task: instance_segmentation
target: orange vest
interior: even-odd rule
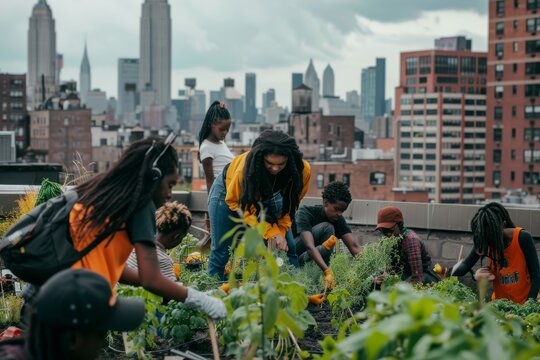
[[[531,285],[531,281],[524,255],[519,244],[519,234],[523,228],[516,227],[514,231],[511,243],[504,250],[504,255],[507,265],[504,269],[501,265],[494,271],[495,279],[493,282],[494,291],[492,299],[499,299],[503,298],[511,300],[517,303],[523,304],[527,300]],[[489,261],[490,266],[493,270],[493,264],[490,258]]]
[[[108,238],[104,240],[79,261],[72,265],[72,268],[84,268],[99,273],[109,282],[114,294],[115,285],[119,280],[125,266],[128,258],[134,247],[130,241],[126,231],[124,230],[115,233]],[[71,211],[69,220],[70,224],[70,232],[75,248],[80,251],[93,241],[99,232],[99,228],[85,234],[85,238],[79,238],[78,232],[84,212],[82,203],[77,203]]]

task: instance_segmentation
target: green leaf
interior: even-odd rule
[[[272,330],[277,319],[279,307],[279,294],[275,291],[269,291],[266,295],[263,312],[264,320],[264,326],[263,330],[266,335],[270,334],[271,330]]]
[[[245,251],[245,256],[247,259],[251,259],[255,254],[257,247],[261,241],[262,240],[259,234],[256,229],[250,228],[245,231],[244,235]]]
[[[379,331],[372,331],[367,337],[365,343],[365,347],[366,355],[368,360],[377,359],[378,355],[389,339],[387,335]]]
[[[233,227],[233,228],[223,235],[221,239],[220,238],[220,243],[224,241],[230,237],[238,230],[244,226],[240,224]]]

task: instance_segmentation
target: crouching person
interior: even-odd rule
[[[0,342],[0,359],[7,360],[85,360],[96,359],[105,343],[107,331],[131,331],[136,329],[142,322],[145,312],[144,302],[140,299],[115,297],[107,280],[95,272],[83,269],[68,269],[60,272],[49,279],[41,288],[34,299],[30,316],[28,329],[24,335]]]

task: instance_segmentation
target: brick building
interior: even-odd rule
[[[92,161],[91,109],[71,109],[69,110],[42,110],[30,112],[30,127],[31,145],[35,153],[38,160],[45,162],[60,163],[66,168],[68,172],[77,175],[77,168],[74,162],[81,162],[83,166],[87,167]]]
[[[426,191],[416,190],[395,189],[393,186],[394,180],[394,161],[391,159],[379,159],[375,160],[359,160],[354,163],[316,162],[311,162],[311,181],[307,196],[320,196],[325,185],[334,181],[341,181],[349,186],[353,199],[379,200],[390,201],[427,202],[428,198]]]
[[[537,121],[540,117],[540,104],[536,104],[540,92],[540,39],[538,35],[540,31],[540,0],[495,1],[489,2],[489,37],[488,58],[487,111],[486,170],[486,199],[499,199],[511,190],[522,189],[529,195],[538,197],[540,193],[540,129]]]
[[[23,74],[0,74],[0,131],[15,131],[15,141],[17,156],[21,156],[23,152],[29,144],[27,104],[26,97],[26,76]]]
[[[401,53],[400,83],[395,92],[396,104],[395,118],[396,126],[396,186],[417,189],[424,189],[428,191],[430,200],[445,203],[474,203],[484,199],[485,170],[486,104],[486,82],[487,54],[482,52],[473,52],[467,49],[455,50],[444,50],[434,49]]]

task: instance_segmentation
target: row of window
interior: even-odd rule
[[[526,163],[535,163],[540,162],[540,150],[539,150],[528,149],[523,151],[523,162]],[[502,150],[498,149],[494,149],[496,150],[493,150],[493,162],[496,163],[501,163],[502,161]],[[516,152],[513,148],[511,151],[511,160],[516,160]]]
[[[402,105],[417,104],[438,104],[438,98],[420,98],[402,97],[400,102]],[[486,105],[486,99],[464,99],[465,105]],[[462,104],[462,98],[443,98],[442,100],[443,104]]]
[[[467,87],[462,85],[459,89],[460,93],[469,94],[486,95],[486,90],[485,86],[472,86]],[[427,94],[427,87],[417,87],[411,86],[409,87],[403,87],[404,94]],[[457,91],[451,86],[435,86],[433,92],[450,93],[456,93]],[[486,82],[486,78],[479,78],[479,81],[484,85]]]
[[[384,185],[386,182],[386,173],[382,172],[371,172],[369,180],[370,185]],[[318,173],[316,178],[317,188],[324,188],[325,184],[324,173]],[[350,186],[351,182],[351,174],[347,173],[342,175],[342,181],[345,185]],[[338,180],[335,173],[328,173],[328,183],[334,182]]]
[[[526,20],[525,24],[525,28],[526,32],[531,33],[535,33],[539,31],[540,31],[540,18],[530,18]],[[504,35],[505,29],[505,25],[504,21],[499,21],[501,22],[497,22],[495,27],[496,35],[500,36]],[[513,24],[513,30],[517,30],[518,28],[518,21],[514,19]]]
[[[527,62],[529,63],[525,63],[525,75],[528,76],[533,76],[540,75],[540,62]],[[496,64],[495,67],[495,76],[498,81],[502,80],[503,76],[504,76],[505,64]],[[512,67],[512,71],[513,73],[517,73],[519,68],[519,64],[513,62]]]
[[[472,57],[464,56],[460,57],[454,56],[450,56],[436,55],[434,58],[435,74],[457,74],[459,73],[463,75],[468,74],[487,74],[487,57]],[[422,56],[418,57],[414,56],[410,56],[405,58],[405,71],[406,75],[419,74],[426,74],[431,73],[431,56]]]
[[[438,115],[438,109],[419,109],[417,110],[401,110],[400,114],[403,116],[418,115]],[[486,116],[486,110],[465,110],[463,113],[466,116],[473,116],[482,117]],[[461,109],[443,109],[443,115],[452,116],[461,116],[462,112]]]
[[[8,117],[8,114],[2,114],[2,120],[7,121],[8,119],[12,121],[22,121],[25,117],[24,115],[20,114],[10,114]]]
[[[523,172],[523,184],[526,185],[540,185],[540,172]],[[501,183],[502,177],[501,171],[496,170],[492,172],[493,185],[497,186]],[[510,175],[510,181],[515,181],[515,172],[511,170]]]
[[[497,0],[496,3],[496,15],[499,17],[503,17],[505,14],[505,0]],[[536,10],[540,8],[540,0],[525,0],[526,2],[526,9],[529,10]],[[520,0],[513,0],[514,6],[514,8],[519,8],[520,4]]]

